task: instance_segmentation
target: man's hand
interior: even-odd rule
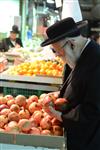
[[[54,117],[60,121],[62,121],[61,114],[63,114],[59,111],[55,110],[53,106],[51,105],[47,106],[49,107],[44,107],[45,111],[51,116]]]
[[[51,92],[46,95],[51,95],[52,97],[52,95],[56,98],[58,98],[60,93],[60,91],[55,91],[57,92]]]

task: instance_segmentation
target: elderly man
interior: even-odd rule
[[[56,23],[51,26],[46,30],[47,38],[44,42],[41,43],[41,46],[45,46],[50,44],[52,50],[55,54],[57,56],[61,57],[65,64],[68,64],[72,70],[68,77],[66,77],[66,79],[63,85],[58,93],[59,97],[64,98],[67,102],[64,106],[64,108],[62,105],[62,111],[55,110],[55,109],[51,103],[47,103],[49,104],[45,106],[49,108],[49,114],[55,117],[59,120],[62,121],[62,124],[64,128],[64,135],[65,139],[66,147],[67,150],[100,150],[100,140],[99,142],[100,136],[100,47],[96,42],[84,37],[80,34],[80,29],[85,25],[85,21],[75,23],[74,19],[69,17],[69,18],[64,19]]]

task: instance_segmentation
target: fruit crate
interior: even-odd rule
[[[25,96],[28,97],[32,95],[36,95],[39,96],[44,93],[47,93],[45,91],[39,90],[25,89],[17,88],[3,87],[3,94],[6,95],[10,95],[8,94],[15,96],[20,95],[20,94]]]

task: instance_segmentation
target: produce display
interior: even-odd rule
[[[62,136],[63,134],[63,129],[61,126],[61,122],[56,119],[55,117],[51,117],[47,112],[44,107],[48,102],[49,101],[53,101],[55,105],[56,106],[64,102],[63,101],[62,99],[59,100],[56,95],[52,95],[52,97],[49,97],[46,93],[42,94],[38,97],[35,95],[33,95],[27,98],[23,95],[18,95],[15,97],[14,97],[11,95],[0,96],[0,132],[15,133],[21,133],[39,135],[51,135]]]
[[[4,55],[1,53],[0,54],[0,74],[2,72],[7,68],[8,62]]]
[[[63,63],[61,61],[55,60],[54,61],[48,60],[49,61],[43,60],[37,60],[33,62],[25,62],[13,67],[9,69],[8,74],[13,75],[27,75],[25,76],[29,75],[27,76],[41,75],[50,76],[54,76],[61,77],[63,72]]]

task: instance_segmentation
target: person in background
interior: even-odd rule
[[[60,111],[56,109],[52,103],[54,102],[49,102],[44,105],[44,109],[52,116],[55,117],[62,122],[62,125],[64,129],[64,133],[66,148],[66,150],[100,150],[100,45],[95,42],[95,41],[81,35],[80,33],[81,27],[86,26],[86,21],[83,21],[76,23],[73,18],[69,17],[68,17],[52,25],[46,30],[47,38],[44,42],[41,43],[42,48],[44,46],[50,45],[52,51],[64,61],[64,63],[69,65],[69,66],[72,70],[69,75],[66,79],[61,88],[57,93],[59,98],[63,98],[66,102],[66,103],[61,105],[61,107]]]
[[[17,37],[19,33],[18,27],[15,25],[12,26],[12,31],[10,31],[10,33],[9,37],[3,39],[0,44],[0,51],[3,51],[4,52],[9,50],[10,49],[15,47],[16,48],[24,47],[23,46],[21,39]]]

